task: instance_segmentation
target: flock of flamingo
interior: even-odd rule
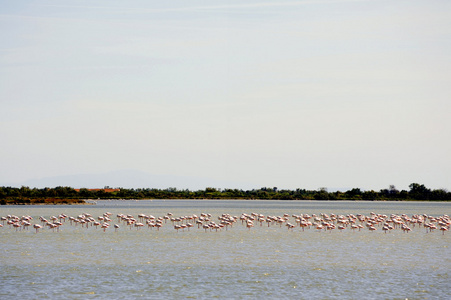
[[[138,230],[146,226],[151,229],[158,230],[166,224],[170,224],[177,232],[187,230],[193,227],[207,231],[214,231],[227,230],[236,224],[240,224],[250,230],[256,225],[261,227],[266,226],[272,226],[287,227],[289,231],[298,228],[303,231],[311,228],[318,231],[346,230],[359,231],[366,228],[372,232],[380,229],[386,233],[397,229],[407,233],[416,227],[425,229],[427,233],[439,229],[443,234],[450,229],[451,218],[447,215],[436,217],[425,214],[412,216],[392,214],[388,216],[371,212],[370,215],[357,214],[339,215],[322,213],[318,215],[314,214],[305,214],[295,215],[283,214],[283,216],[272,216],[255,213],[248,214],[242,213],[239,217],[228,214],[222,214],[214,221],[212,215],[207,213],[202,213],[198,216],[194,214],[187,216],[174,217],[172,213],[168,213],[163,216],[155,217],[151,215],[139,214],[136,218],[132,215],[117,214],[114,228],[117,232],[122,226],[131,229],[135,228]],[[106,212],[96,218],[87,212],[75,217],[62,214],[47,218],[40,216],[38,222],[33,222],[32,216],[20,216],[9,215],[1,217],[0,229],[7,226],[18,231],[27,230],[32,226],[37,232],[45,228],[57,231],[66,224],[87,229],[100,227],[104,232],[109,228],[112,222],[112,213]]]

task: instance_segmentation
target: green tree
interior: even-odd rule
[[[413,183],[409,185],[410,191],[409,190],[409,195],[412,199],[419,200],[425,200],[429,199],[429,198],[431,191],[424,186],[423,184]]]
[[[346,191],[345,194],[348,199],[361,199],[362,191],[361,192],[360,188],[353,188],[353,189]]]

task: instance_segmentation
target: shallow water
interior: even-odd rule
[[[7,225],[0,229],[0,299],[25,298],[120,298],[129,297],[186,299],[278,297],[284,299],[407,299],[449,299],[451,288],[451,232],[426,232],[424,228],[414,228],[409,234],[396,229],[385,234],[381,229],[371,232],[367,230],[319,231],[312,229],[302,231],[299,226],[292,230],[277,225],[269,226],[256,224],[249,230],[238,221],[231,229],[207,232],[196,227],[177,232],[169,221],[159,230],[144,227],[139,230],[129,229],[123,224],[117,232],[112,228],[105,230],[70,225],[67,220],[58,232],[43,228],[37,235],[33,229],[17,231]],[[111,211],[113,223],[117,223],[116,214],[131,214],[136,217],[141,213],[158,217],[171,212],[177,217],[210,212],[215,222],[222,213],[234,215],[257,213],[265,215],[302,214],[369,214],[373,212],[383,214],[426,214],[436,216],[451,213],[451,203],[400,202],[292,201],[155,200],[151,201],[98,201],[96,205],[76,206],[0,206],[0,215],[31,215],[37,224],[39,216],[49,217],[63,213],[73,217],[86,212],[95,217]]]

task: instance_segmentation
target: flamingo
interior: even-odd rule
[[[246,227],[250,230],[250,228],[254,226],[253,222],[250,220],[249,219],[246,223]]]
[[[448,231],[451,224],[451,219],[446,215],[436,217],[424,215],[415,215],[409,216],[405,214],[398,215],[394,214],[388,216],[381,214],[371,213],[369,217],[359,214],[355,216],[351,214],[347,215],[323,214],[310,216],[306,214],[297,214],[277,216],[264,215],[253,211],[250,215],[242,212],[241,216],[232,216],[228,214],[221,214],[216,218],[219,220],[217,224],[213,222],[211,214],[203,213],[199,217],[195,215],[189,215],[172,218],[168,215],[156,218],[151,215],[138,214],[139,220],[145,220],[150,229],[155,227],[159,230],[167,220],[171,220],[176,230],[188,228],[188,232],[192,226],[196,226],[205,230],[209,229],[219,231],[225,227],[226,230],[239,220],[250,230],[257,221],[262,227],[265,221],[268,227],[274,224],[285,225],[289,231],[299,225],[304,232],[305,227],[309,228],[314,225],[319,232],[323,229],[330,232],[336,227],[340,232],[349,226],[354,231],[366,227],[371,231],[375,231],[379,228],[386,233],[394,229],[399,229],[406,233],[413,231],[424,226],[426,233],[431,232],[435,229],[439,229],[443,235]],[[80,223],[83,228],[96,227],[100,225],[104,232],[109,228],[109,217],[112,213],[105,213],[97,218],[93,218],[90,214],[84,213],[74,218],[63,214],[52,216],[47,220],[43,216],[39,217],[41,224],[39,228],[31,224],[32,217],[28,215],[19,217],[12,215],[1,217],[0,228],[6,223],[16,231],[25,230],[32,226],[38,234],[40,228],[47,226],[54,231],[58,231],[66,219],[70,219],[70,225],[75,226]],[[138,231],[144,225],[129,215],[118,214],[118,223],[123,222],[131,227],[136,227]],[[115,232],[119,228],[119,224],[114,224]],[[308,220],[312,218],[316,221],[313,224]],[[103,224],[96,219],[103,220]]]
[[[36,233],[38,233],[38,230],[42,228],[42,226],[38,224],[34,224],[33,227],[34,228],[36,229]]]
[[[103,229],[104,233],[109,226],[109,223],[102,223],[101,228]]]
[[[296,226],[288,222],[287,223],[285,226],[287,226],[288,230],[290,230],[291,228],[291,230]]]

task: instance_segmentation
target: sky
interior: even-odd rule
[[[407,189],[410,183],[424,184],[429,188],[451,188],[451,0],[404,0],[206,1],[182,1],[43,0],[39,1],[0,1],[0,180],[0,185],[19,185],[29,179],[131,170],[164,176],[185,176],[237,183],[237,187],[254,188],[269,187],[306,189],[356,187],[366,190],[380,190],[393,184],[399,189]]]

